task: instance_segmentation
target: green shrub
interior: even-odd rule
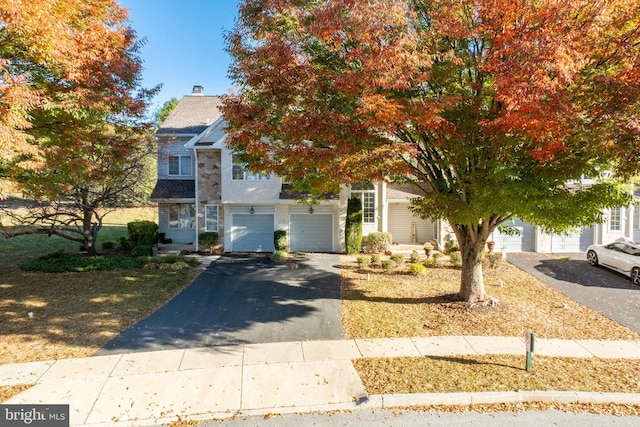
[[[368,252],[377,254],[380,253],[384,253],[388,251],[392,242],[392,237],[390,233],[386,232],[373,232],[368,235],[367,242]]]
[[[457,267],[461,267],[462,265],[462,257],[460,251],[455,251],[457,252],[451,252],[449,256],[450,256],[450,261],[452,266]]]
[[[370,256],[371,264],[376,265],[380,265],[381,259],[379,254],[375,253]]]
[[[120,237],[118,244],[119,243],[120,250],[121,249],[126,252],[130,252],[133,247],[132,242],[128,239],[124,237]]]
[[[421,263],[421,258],[420,254],[417,253],[419,252],[413,251],[410,256],[410,262],[414,264],[417,264]]]
[[[146,257],[142,257],[136,258],[142,263],[148,265],[153,264],[157,265],[162,264],[172,264],[180,262],[183,262],[191,266],[196,266],[200,264],[200,262],[197,258],[189,256],[177,255],[166,255],[164,256]]]
[[[287,249],[287,234],[286,230],[278,230],[274,231],[274,245],[275,251],[286,251]]]
[[[274,261],[283,261],[287,259],[287,255],[286,251],[278,250],[277,250],[272,253],[271,258]]]
[[[359,268],[363,268],[368,265],[370,264],[370,258],[365,256],[359,256],[357,259],[357,261]]]
[[[150,245],[136,245],[131,251],[131,257],[151,256],[153,251],[152,246]]]
[[[396,262],[392,260],[384,260],[386,261],[382,261],[382,267],[385,271],[389,272],[395,269],[397,266]]]
[[[345,235],[347,254],[355,254],[361,252],[362,244],[362,201],[357,197],[352,197],[348,199],[346,224],[345,225]]]
[[[219,239],[219,234],[216,232],[206,232],[204,233],[200,233],[198,238],[199,244],[204,248],[210,252],[208,253],[213,253]]]
[[[110,270],[135,268],[139,265],[137,261],[129,257],[115,256],[88,256],[80,254],[68,254],[61,251],[49,254],[25,262],[21,264],[21,268],[26,271],[34,271],[50,273],[65,272],[107,271]]]
[[[423,263],[426,268],[435,268],[437,265],[437,258],[434,256],[433,256],[425,259],[424,263]]]
[[[390,256],[390,260],[394,261],[395,262],[397,266],[403,266],[406,261],[405,257],[403,255],[399,254],[395,254]]]
[[[115,248],[116,244],[115,242],[111,241],[106,241],[102,243],[102,248],[105,250],[110,250]]]
[[[502,254],[498,253],[491,252],[489,253],[484,254],[483,262],[483,266],[489,268],[493,269],[497,268],[501,265],[502,261]]]
[[[152,221],[136,221],[127,223],[127,227],[129,238],[133,247],[143,245],[147,245],[151,246],[157,243],[157,237],[158,225]]]
[[[410,263],[408,267],[409,272],[414,275],[424,275],[426,272],[426,268],[424,265],[417,263]]]

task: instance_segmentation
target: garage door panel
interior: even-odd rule
[[[290,214],[290,250],[293,252],[331,252],[333,248],[333,216],[330,214]]]
[[[388,217],[388,229],[391,234],[394,243],[403,244],[412,244],[413,224],[415,224],[416,239],[415,243],[422,244],[429,241],[435,237],[434,230],[434,226],[432,222],[415,217],[409,209],[407,204],[389,204]]]
[[[556,235],[552,236],[552,252],[557,253],[582,252],[586,251],[587,247],[593,243],[593,227],[585,227],[578,232],[567,235]]]
[[[252,215],[242,214],[235,214],[232,218],[233,223],[231,232],[232,240],[232,250],[239,252],[272,252],[274,249],[273,237],[274,229],[274,215],[270,214],[256,214]]]
[[[535,251],[535,231],[532,225],[516,218],[513,223],[508,223],[511,227],[515,228],[519,231],[519,235],[509,235],[504,233],[500,233],[498,229],[494,230],[492,239],[495,242],[494,251],[499,252],[531,252]]]

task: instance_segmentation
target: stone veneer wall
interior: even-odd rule
[[[221,250],[224,239],[224,215],[221,203],[221,154],[220,150],[208,150],[206,151],[199,151],[197,160],[198,164],[198,181],[199,203],[198,210],[200,233],[204,232],[205,228],[204,213],[206,205],[218,205],[218,223],[219,243]]]

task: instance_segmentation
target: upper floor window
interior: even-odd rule
[[[614,208],[610,209],[609,223],[609,227],[610,231],[621,231],[621,207],[616,207],[618,208]]]
[[[360,184],[356,184],[352,185],[351,192],[351,196],[359,198],[362,202],[363,223],[368,223],[370,224],[375,222],[375,193],[374,186],[370,183],[364,183]]]
[[[269,175],[260,173],[256,174],[247,169],[245,164],[240,161],[236,155],[232,155],[232,179],[235,180],[258,181],[264,181],[269,180]]]
[[[186,176],[192,176],[192,156],[169,156],[169,175]]]

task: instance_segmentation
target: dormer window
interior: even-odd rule
[[[174,176],[192,176],[192,156],[169,156],[169,175]]]
[[[247,169],[246,164],[242,163],[236,155],[232,155],[232,180],[259,181],[265,181],[269,180],[269,175],[260,173],[254,173]]]

